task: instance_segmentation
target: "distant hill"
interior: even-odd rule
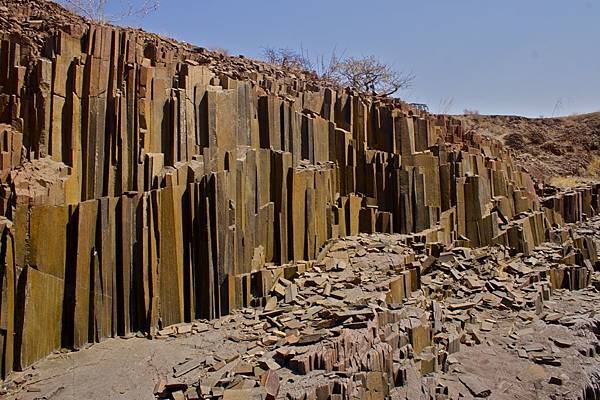
[[[566,185],[600,177],[600,112],[580,115],[554,118],[530,118],[515,116],[498,116],[470,115],[458,116],[463,122],[467,130],[473,130],[479,133],[502,140],[509,147],[513,150],[519,163],[527,169],[538,180],[560,185]]]

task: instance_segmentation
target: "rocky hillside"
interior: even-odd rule
[[[556,118],[539,118],[533,119],[515,116],[494,116],[470,115],[457,117],[465,123],[465,129],[490,137],[502,140],[506,145],[514,151],[519,164],[523,166],[538,180],[557,184],[574,184],[600,178],[600,112],[595,113]]]

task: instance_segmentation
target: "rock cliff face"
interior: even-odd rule
[[[548,228],[567,217],[570,222],[596,213],[600,186],[587,187],[567,197],[561,196],[545,201],[551,208],[543,208],[529,176],[514,165],[508,152],[497,142],[464,132],[459,120],[421,113],[396,100],[372,98],[319,85],[307,74],[294,74],[242,58],[225,58],[188,45],[180,45],[143,32],[89,24],[46,2],[0,1],[0,25],[4,31],[0,48],[1,238],[0,356],[3,375],[26,367],[60,347],[77,348],[106,338],[138,332],[153,334],[155,329],[199,318],[215,318],[259,300],[272,274],[308,269],[330,239],[366,231],[408,234],[410,243],[441,243],[475,247],[501,243],[524,254],[545,240]]]

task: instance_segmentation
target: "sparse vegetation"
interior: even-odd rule
[[[304,55],[302,51],[301,53],[289,48],[282,48],[264,47],[262,53],[263,59],[268,63],[276,65],[282,68],[291,70],[296,69],[312,70],[312,66],[309,58]]]
[[[125,18],[136,17],[143,17],[157,10],[159,6],[159,0],[143,0],[140,5],[128,0],[119,0],[115,1],[109,0],[59,0],[59,2],[72,11],[98,23],[116,22]],[[115,5],[115,11],[109,13],[108,9],[111,4]]]
[[[554,176],[549,179],[548,182],[551,186],[562,188],[572,188],[585,185],[593,181],[592,179],[584,177],[574,176]]]
[[[336,72],[334,74],[343,85],[352,87],[364,92],[385,96],[389,96],[402,89],[407,89],[411,87],[415,79],[415,75],[401,73],[395,70],[389,65],[382,62],[373,56],[359,58],[353,57],[349,57],[342,60],[336,65]]]
[[[515,151],[517,162],[527,168],[528,172],[541,182],[547,182],[554,177],[577,177],[598,179],[600,175],[600,113],[591,113],[572,117],[551,118],[545,119],[529,118],[514,116],[473,116],[465,115],[458,117],[463,121],[465,129],[502,140],[511,149]],[[570,186],[573,182],[563,182],[562,186]]]
[[[213,52],[221,55],[226,57],[230,55],[229,50],[228,50],[224,48],[220,47],[216,46],[218,47],[212,47],[208,49]]]
[[[321,56],[316,58],[315,64],[304,49],[298,52],[289,48],[280,48],[264,47],[263,52],[263,59],[267,62],[291,70],[305,70],[315,73],[319,78],[340,86],[351,87],[365,93],[384,96],[391,96],[400,90],[409,88],[414,84],[415,74],[397,72],[392,66],[381,61],[374,56],[360,57],[352,57],[338,56],[335,48],[329,57]]]
[[[523,136],[518,133],[509,133],[504,139],[506,145],[513,149],[522,149],[525,145],[524,141]]]
[[[338,83],[336,75],[340,61],[344,59],[344,53],[338,55],[336,47],[332,51],[329,56],[321,55],[316,57],[316,62],[313,69],[312,62],[310,66],[320,79],[334,84]]]
[[[563,154],[563,152],[560,146],[555,143],[551,141],[548,141],[541,146],[542,149],[551,153],[557,156],[559,156]]]
[[[587,171],[590,176],[599,177],[600,177],[600,156],[594,156],[594,157],[588,166]]]

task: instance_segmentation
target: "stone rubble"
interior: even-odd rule
[[[330,246],[326,255],[309,271],[286,278],[282,275],[273,282],[272,289],[255,308],[242,310],[222,323],[230,338],[221,349],[201,360],[188,360],[174,367],[174,375],[185,388],[180,392],[189,399],[357,399],[412,398],[409,390],[417,385],[431,395],[420,398],[442,399],[487,397],[510,391],[510,384],[504,380],[505,387],[483,383],[477,372],[462,371],[457,358],[467,347],[494,356],[494,346],[528,363],[526,375],[517,378],[522,385],[531,381],[529,373],[544,377],[535,384],[546,394],[578,393],[574,398],[594,398],[600,394],[600,381],[594,381],[600,372],[599,315],[594,317],[600,293],[592,288],[592,270],[600,268],[595,243],[581,234],[589,231],[580,227],[562,229],[568,239],[542,244],[534,249],[529,256],[510,254],[510,249],[500,246],[476,249],[443,247],[436,244],[410,247],[411,237],[404,235],[365,234],[336,241]],[[588,358],[590,367],[571,379],[561,369],[561,362],[573,363],[573,356]],[[566,316],[560,305],[572,297],[578,299],[579,313]],[[571,329],[578,317],[583,325],[582,338],[574,337]],[[156,398],[178,398],[161,385]],[[190,364],[194,366],[193,374],[178,374]],[[582,373],[590,380],[587,384],[581,378]],[[173,331],[160,334],[176,335]]]

